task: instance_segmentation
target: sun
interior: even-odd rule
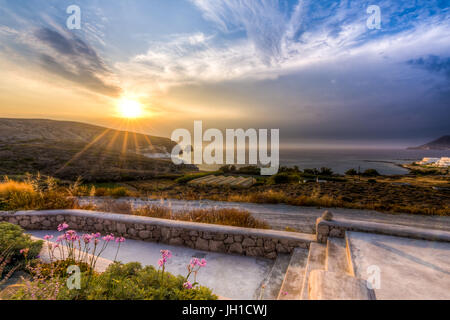
[[[130,99],[124,98],[119,101],[117,105],[117,109],[119,116],[123,118],[134,119],[141,117],[143,115],[144,111],[142,106],[138,101]]]

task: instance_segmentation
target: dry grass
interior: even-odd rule
[[[187,209],[179,211],[174,211],[170,208],[157,205],[150,205],[134,208],[130,202],[119,202],[111,200],[107,200],[96,206],[91,205],[80,207],[83,209],[134,215],[156,218],[174,220],[202,223],[223,225],[239,227],[263,229],[269,229],[269,225],[265,222],[254,218],[248,211],[229,208],[218,209],[214,208],[204,209]]]
[[[19,194],[23,193],[27,194],[32,195],[36,193],[32,185],[28,183],[12,181],[13,180],[6,179],[5,182],[1,183],[0,186],[0,197],[5,198],[10,197],[15,194]]]
[[[69,192],[70,191],[58,189],[54,180],[50,178],[44,179],[39,176],[35,178],[28,177],[26,181],[22,182],[13,181],[6,178],[0,184],[0,210],[37,210],[60,209],[65,209],[74,207],[76,202]]]
[[[265,204],[286,204],[298,206],[307,206],[330,207],[339,207],[344,205],[342,201],[339,200],[326,195],[313,194],[310,196],[305,196],[293,197],[286,195],[284,192],[278,191],[269,190],[267,191],[244,195],[231,195],[228,197],[228,201],[237,202],[245,202]]]

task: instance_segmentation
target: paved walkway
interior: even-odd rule
[[[279,204],[263,204],[243,203],[227,202],[204,200],[198,201],[176,200],[167,200],[163,201],[155,200],[145,200],[124,198],[116,201],[131,201],[137,205],[153,204],[158,205],[169,206],[174,210],[202,208],[235,208],[247,210],[255,217],[266,220],[274,229],[283,230],[287,227],[293,228],[300,232],[307,233],[315,233],[315,227],[316,219],[320,217],[325,209],[332,211],[336,218],[351,220],[358,220],[402,225],[441,230],[450,231],[450,217],[416,215],[410,214],[389,214],[367,210],[360,210],[340,208],[326,208],[302,207]],[[100,198],[95,198],[94,202],[103,200]],[[82,201],[91,201],[93,200],[84,198]]]
[[[433,300],[450,300],[450,243],[419,240],[388,236],[353,232],[349,232],[349,238],[356,275],[361,278],[366,280],[370,277],[374,279],[375,271],[379,270],[379,287],[375,288],[376,299],[387,300],[408,299],[413,300],[421,299]]]
[[[156,243],[132,240],[128,240],[120,246],[118,260],[124,262],[139,262],[143,265],[152,265],[158,269],[157,263],[160,258],[160,250],[167,249],[172,251],[173,256],[167,265],[167,271],[175,275],[180,275],[184,276],[188,273],[186,267],[192,257],[203,258],[207,259],[207,265],[199,274],[197,279],[199,283],[212,289],[214,294],[231,299],[256,299],[255,294],[261,286],[265,277],[271,271],[274,261],[265,259],[215,253],[195,250],[184,247],[179,247]],[[117,243],[110,243],[110,245],[101,257],[111,260],[114,260],[117,248]],[[55,235],[55,240],[59,233],[55,231],[27,231],[37,238],[43,238],[46,234]]]

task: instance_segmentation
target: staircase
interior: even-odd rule
[[[327,245],[323,244],[312,242],[309,249],[296,249],[291,256],[288,266],[277,297],[278,300],[372,300],[374,297],[373,292],[367,288],[366,281],[356,278],[353,268],[353,264],[351,259],[350,248],[347,239],[335,238],[328,238]]]

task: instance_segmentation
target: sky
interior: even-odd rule
[[[136,131],[168,137],[177,128],[193,129],[193,120],[202,120],[204,128],[255,128],[280,129],[281,143],[287,146],[408,146],[424,143],[450,132],[450,0],[363,1],[271,0],[82,0],[0,0],[0,117],[21,118],[41,118],[79,121],[114,127],[121,126],[117,106],[123,99],[137,101],[145,108],[145,116],[137,121]],[[71,4],[81,8],[81,30],[69,30],[65,23],[70,15],[66,11]],[[366,9],[372,5],[379,6],[381,15],[380,29],[368,28],[367,21],[371,16]]]

